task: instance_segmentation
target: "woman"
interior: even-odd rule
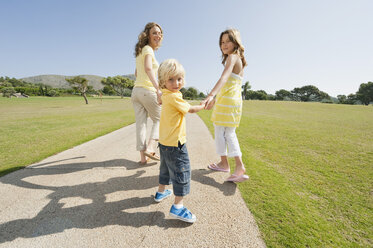
[[[138,37],[138,41],[135,47],[136,67],[135,75],[136,79],[131,98],[135,113],[136,123],[137,151],[140,151],[141,160],[138,162],[142,165],[147,163],[147,157],[155,160],[159,160],[159,156],[155,152],[159,134],[159,125],[161,106],[161,93],[156,75],[159,65],[154,55],[154,50],[156,50],[160,47],[163,37],[163,33],[162,28],[157,24],[152,22],[147,24]],[[147,117],[149,116],[153,123],[148,143],[146,145]]]

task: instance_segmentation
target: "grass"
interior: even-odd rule
[[[87,106],[82,97],[59,97],[55,98],[39,97],[33,97],[25,99],[10,98],[11,99],[0,97],[0,176],[4,175],[10,172],[41,160],[49,156],[65,150],[115,130],[134,122],[134,113],[129,99],[112,98],[89,98],[89,103]]]
[[[245,101],[241,123],[237,133],[243,155],[243,160],[251,179],[238,186],[247,205],[256,218],[264,239],[268,247],[373,247],[373,106],[357,106],[310,103],[257,101]],[[203,111],[199,113],[213,134],[213,127],[210,120],[211,111]]]
[[[373,247],[373,106],[330,105],[329,104],[261,101],[245,101],[241,124],[237,132],[243,154],[243,160],[251,180],[238,185],[243,197],[255,217],[268,247]],[[26,99],[9,99],[0,97],[0,176],[102,135],[134,122],[134,114],[129,99],[111,98],[89,98],[90,105],[86,105],[82,97],[68,97],[52,98],[34,97]],[[213,133],[213,129],[210,119],[211,111],[201,111],[199,114]]]

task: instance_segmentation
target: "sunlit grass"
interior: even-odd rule
[[[369,106],[334,105],[315,103],[277,102],[261,101],[245,101],[241,125],[237,130],[244,161],[251,180],[238,185],[243,197],[249,208],[254,214],[266,243],[270,247],[373,247],[373,108]],[[134,122],[134,113],[129,99],[111,98],[89,98],[90,105],[86,105],[82,97],[69,97],[51,98],[35,97],[27,99],[14,99],[0,98],[0,175],[33,163],[51,155],[102,135]],[[198,112],[212,132],[213,129],[210,119],[211,111]]]
[[[89,103],[87,106],[82,97],[59,97],[55,98],[39,97],[34,97],[23,99],[11,98],[11,99],[0,97],[0,175],[3,175],[11,171],[41,160],[49,156],[90,140],[120,128],[134,122],[134,114],[129,98],[122,99],[114,97],[109,98],[89,98]]]
[[[244,101],[242,120],[237,132],[245,163],[250,180],[238,186],[249,208],[254,214],[266,243],[270,247],[373,247],[373,108],[368,106],[333,105],[314,103],[278,102],[262,101]],[[200,115],[213,133],[213,129],[210,119],[211,111],[201,111]]]

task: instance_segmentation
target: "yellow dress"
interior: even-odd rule
[[[238,127],[239,125],[242,113],[242,100],[241,91],[242,81],[242,77],[236,74],[232,73],[222,88],[217,95],[211,119],[214,124],[216,125],[230,127]]]

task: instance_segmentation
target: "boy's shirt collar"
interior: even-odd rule
[[[165,88],[163,89],[161,89],[161,90],[164,95],[173,94],[183,94],[179,91],[175,92],[173,92]]]

